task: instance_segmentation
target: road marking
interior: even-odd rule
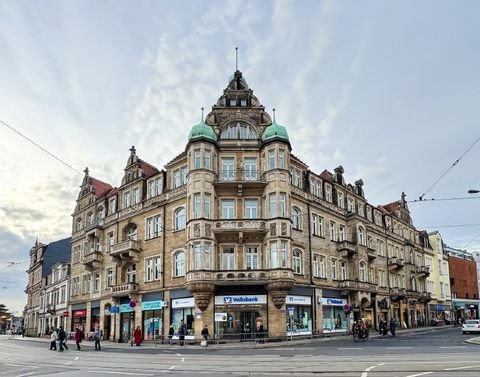
[[[362,347],[357,347],[359,348],[355,347],[350,348],[344,347],[346,348],[336,348],[339,350],[361,350],[364,348]]]
[[[462,348],[466,348],[466,346],[441,346],[438,348],[445,349],[449,349]]]
[[[79,359],[78,355],[76,358],[75,356],[75,360],[78,360]]]
[[[175,354],[180,357],[183,356],[179,353]]]
[[[407,377],[416,377],[429,374],[431,374],[434,372],[422,372],[424,373],[420,373],[412,375],[406,376]]]
[[[171,370],[175,368],[177,366],[174,365],[170,367],[169,366],[169,370]]]
[[[135,372],[135,373],[116,371],[112,371],[94,370],[90,370],[86,371],[89,373],[104,374],[115,374],[124,375],[143,376],[154,376],[154,374],[141,373]]]
[[[28,372],[30,373],[21,374],[15,377],[23,377],[28,376],[34,374],[34,372]]]
[[[386,347],[386,349],[393,349],[391,350],[398,349],[411,349],[414,347]]]
[[[182,357],[181,361],[184,362],[185,360],[186,359]]]
[[[379,363],[381,364],[374,365],[369,367],[364,370],[364,372],[362,372],[361,377],[368,377],[368,372],[369,372],[375,368],[379,366],[381,366],[385,364],[386,363]]]
[[[467,369],[471,368],[480,367],[480,365],[472,365],[474,366],[469,366],[459,367],[451,368],[443,369],[446,371],[459,370],[463,369]]]
[[[7,366],[21,367],[30,368],[36,369],[39,367],[37,366],[22,365],[16,364],[9,364],[5,363],[7,364],[3,364]]]
[[[73,362],[68,362],[66,363],[65,364],[65,365],[69,365]]]

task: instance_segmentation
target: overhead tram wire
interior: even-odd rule
[[[462,197],[442,198],[437,198],[439,199],[433,198],[419,199],[408,201],[406,202],[409,203],[416,203],[434,201],[444,201],[463,200],[471,200],[480,199],[480,196],[476,196],[470,197],[472,196],[468,197]]]
[[[457,165],[464,156],[480,141],[480,137],[475,140],[475,141],[448,169],[424,192],[419,198],[419,201],[423,201],[424,196],[435,186],[439,183],[442,178],[447,175],[452,168]]]
[[[2,124],[28,141],[40,149],[44,152],[72,170],[76,172],[78,174],[82,176],[84,175],[79,171],[52,153],[48,151],[48,150],[37,143],[17,130],[15,128],[8,124],[4,121],[0,119],[0,123]]]

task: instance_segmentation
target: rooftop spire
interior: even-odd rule
[[[202,114],[201,119],[202,122],[204,122],[204,108],[202,105],[201,110]]]
[[[131,155],[135,155],[136,154],[136,150],[134,146],[132,146],[129,150],[131,153]]]
[[[276,109],[274,107],[273,109],[273,122],[275,122],[275,113]]]
[[[236,71],[238,71],[238,47],[235,47],[235,57]]]

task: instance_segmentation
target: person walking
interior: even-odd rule
[[[203,346],[207,346],[208,345],[208,341],[209,333],[207,325],[205,325],[201,332],[201,334],[203,338],[201,342],[202,347]]]
[[[75,334],[76,335],[74,335],[77,348],[78,351],[81,350],[80,344],[82,341],[82,331],[77,327],[76,326]]]
[[[395,333],[397,325],[397,324],[396,320],[392,317],[390,320],[389,327],[390,327],[390,331],[392,335],[392,337],[395,337]]]
[[[64,344],[66,336],[66,334],[62,327],[60,326],[58,330],[58,336],[57,334],[58,339],[59,347],[58,351],[61,352],[65,351],[64,350]]]
[[[52,327],[51,329],[50,340],[50,350],[54,350],[55,352],[57,349],[56,344],[57,338],[57,334],[56,330]]]
[[[100,342],[102,334],[98,327],[96,327],[95,330],[94,334],[94,338],[95,350],[101,351],[101,347]]]
[[[142,339],[142,332],[140,326],[137,326],[137,327],[134,332],[134,340],[135,344],[137,347],[140,346]]]
[[[258,342],[260,343],[264,343],[264,328],[263,323],[261,323],[258,325],[257,332]]]
[[[168,344],[172,345],[172,340],[174,333],[174,328],[172,324],[169,329],[168,338]]]
[[[181,322],[180,327],[178,332],[180,344],[182,346],[184,346],[184,342],[186,333],[186,327],[184,323],[184,321],[182,318]]]

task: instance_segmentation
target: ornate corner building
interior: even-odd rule
[[[396,317],[408,327],[425,325],[428,317],[427,302],[432,300],[424,282],[431,272],[425,264],[426,255],[434,253],[426,235],[413,227],[405,197],[384,206],[372,205],[366,200],[362,180],[347,185],[342,167],[317,174],[293,154],[287,130],[268,114],[247,84],[240,71],[236,71],[209,114],[191,129],[185,150],[160,170],[142,160],[135,149],[131,148],[120,187],[116,188],[91,176],[87,168],[73,215],[71,276],[70,327],[83,326],[88,332],[98,325],[110,340],[129,341],[135,326],[141,326],[145,340],[167,334],[170,325],[177,331],[182,319],[187,326],[187,339],[198,337],[205,323],[216,338],[253,338],[260,325],[273,337],[316,334],[330,332],[345,332],[352,320],[363,317],[375,326],[380,318]]]

